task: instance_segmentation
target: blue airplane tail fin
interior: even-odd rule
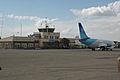
[[[81,39],[88,39],[89,38],[86,34],[84,29],[83,28],[82,24],[80,23],[78,23],[79,27],[80,35]]]

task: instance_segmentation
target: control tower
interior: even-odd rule
[[[41,32],[52,32],[53,33],[55,29],[56,28],[50,28],[47,22],[48,21],[44,21],[45,27],[43,28],[38,28],[38,31]],[[42,22],[41,25],[43,24]]]
[[[35,40],[38,41],[38,47],[40,48],[47,47],[51,47],[49,46],[54,47],[56,46],[55,43],[58,42],[59,42],[60,34],[60,32],[55,32],[55,26],[54,26],[47,22],[47,20],[43,21],[42,21],[41,25],[38,29],[39,32],[34,32],[33,37],[34,35]]]

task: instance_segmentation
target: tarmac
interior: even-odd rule
[[[32,50],[19,50],[5,49],[1,49],[0,52],[0,68],[1,66],[0,75],[0,80],[120,80],[120,72],[118,72],[117,59],[119,55],[120,57],[120,49],[115,49],[112,51],[92,51],[89,49],[50,49]]]

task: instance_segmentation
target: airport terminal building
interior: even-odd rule
[[[11,49],[36,49],[43,48],[51,46],[49,45],[55,46],[55,43],[59,41],[60,37],[60,33],[58,32],[54,32],[55,28],[50,28],[47,24],[46,22],[45,28],[38,28],[38,31],[40,32],[35,32],[31,35],[26,36],[28,37],[18,36],[13,36],[15,35],[1,39],[0,40],[0,48]]]

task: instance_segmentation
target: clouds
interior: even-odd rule
[[[17,16],[13,14],[10,14],[6,16],[9,18],[19,20],[28,20],[33,21],[35,26],[38,27],[41,25],[42,21],[47,21],[49,23],[53,22],[59,19],[57,18],[52,19],[46,18],[41,18],[37,16]]]
[[[38,30],[36,29],[41,26],[41,22],[45,20],[46,20],[50,23],[52,23],[56,25],[56,31],[60,33],[62,37],[69,37],[74,38],[74,37],[79,35],[79,32],[77,23],[79,22],[83,22],[84,27],[88,35],[91,37],[106,39],[110,39],[111,40],[115,39],[120,41],[119,33],[120,29],[120,1],[117,1],[110,3],[106,5],[94,7],[94,3],[93,6],[93,7],[86,8],[80,9],[70,9],[70,11],[68,7],[67,9],[69,13],[71,11],[76,17],[72,17],[72,16],[68,14],[62,17],[63,20],[58,20],[58,18],[54,18],[52,19],[48,18],[44,18],[38,17],[42,15],[40,13],[39,16],[18,16],[14,14],[5,15],[10,19],[6,19],[6,22],[4,22],[9,24],[7,26],[12,30],[8,31],[5,32],[16,32],[20,31],[20,25],[22,22],[23,26],[23,33],[32,33]],[[90,6],[87,3],[87,1],[85,1],[84,6]],[[67,14],[64,12],[60,12],[61,16],[63,14]],[[56,14],[52,14],[52,16],[59,15],[59,14],[54,13]],[[68,6],[72,7],[76,7],[77,6],[71,5]],[[32,24],[30,23],[34,22],[33,23],[35,27],[34,28]],[[79,7],[81,7],[81,3],[80,2]],[[13,29],[13,26],[15,30],[11,29],[11,26]],[[38,14],[34,14],[32,15],[36,15]],[[46,16],[45,14],[42,16]],[[77,5],[78,7],[78,4],[74,4]],[[47,13],[51,14],[48,12],[47,12]],[[6,30],[9,28],[5,29]],[[95,3],[97,2],[93,2]],[[37,13],[39,13],[38,11]],[[20,12],[19,14],[21,14]],[[32,14],[32,11],[31,12]],[[56,21],[57,20],[59,21]]]
[[[64,37],[69,38],[73,38],[77,35],[78,37],[79,33],[78,34],[79,30],[78,32],[78,26],[76,21],[72,21],[68,20],[69,21],[56,21],[55,23],[56,27],[55,31],[58,32],[60,32],[60,35],[63,39],[63,37],[66,38]]]
[[[116,2],[111,3],[106,6],[104,6],[98,7],[100,6],[96,7],[92,7],[80,10],[81,9],[70,9],[70,10],[74,15],[81,16],[119,16],[120,14],[120,1],[116,1]]]
[[[38,27],[42,27],[41,24],[42,22],[47,21],[48,23],[49,24],[54,22],[58,20],[58,18],[52,18],[54,19],[46,18],[41,18],[37,16],[17,16],[14,14],[2,14],[1,12],[0,17],[1,19],[3,17],[4,18],[4,22],[2,31],[2,35],[0,36],[5,37],[13,35],[17,35],[20,36],[21,26],[22,23],[22,32],[23,36],[26,36],[33,33],[33,32],[37,32],[38,30],[37,29]],[[1,26],[1,22],[0,24]],[[43,25],[44,27],[44,24]]]
[[[18,26],[13,26],[12,28],[10,27],[4,27],[3,29],[3,33],[2,37],[6,37],[14,35],[19,36],[21,36],[21,28],[18,24]],[[34,27],[30,25],[23,25],[22,28],[22,36],[26,36],[33,33],[34,32],[38,30]]]
[[[114,2],[107,4],[109,5],[104,6],[92,7],[81,9],[70,9],[71,12],[76,16],[82,19],[78,19],[78,22],[81,21],[84,23],[82,24],[86,26],[85,27],[87,33],[90,37],[102,39],[112,40],[116,40],[120,41],[119,33],[120,29],[120,1],[116,1]]]
[[[9,18],[21,20],[29,20],[36,21],[34,20],[42,21],[47,20],[45,21],[52,22],[58,19],[58,18],[53,19],[45,18],[41,18],[37,16],[17,16],[13,14],[8,14],[7,17]]]
[[[32,20],[41,19],[39,17],[35,16],[15,16],[14,14],[10,14],[6,16],[8,16],[8,18],[9,18],[21,20]]]

